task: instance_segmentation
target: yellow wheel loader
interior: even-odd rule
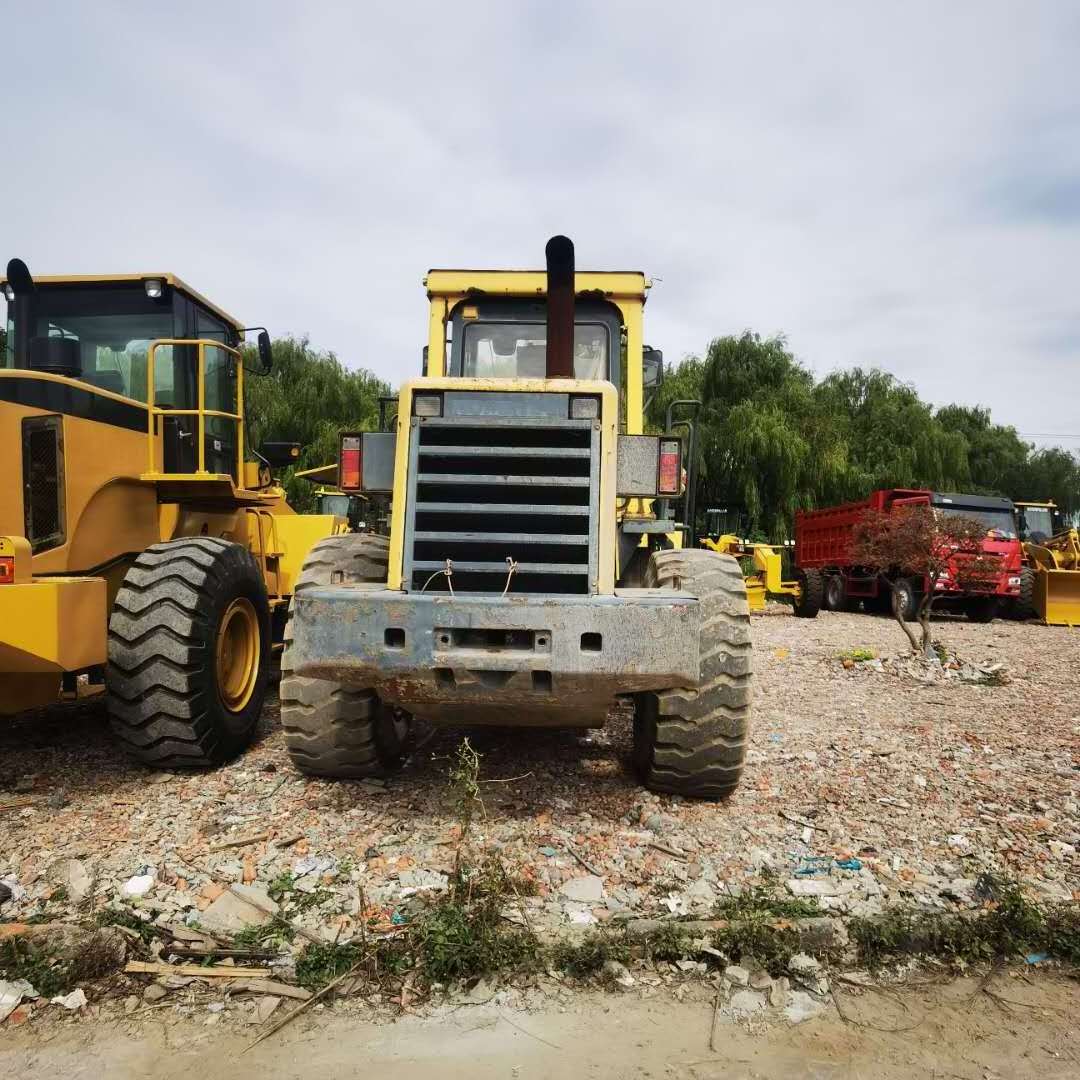
[[[289,753],[302,772],[358,778],[394,767],[413,716],[441,723],[600,727],[618,705],[634,711],[634,763],[643,782],[657,790],[704,797],[726,797],[737,785],[746,753],[750,702],[751,657],[746,587],[737,562],[727,554],[678,547],[681,525],[665,514],[682,495],[682,449],[679,435],[643,435],[643,394],[662,377],[662,356],[642,343],[642,318],[648,283],[640,272],[576,272],[571,241],[557,236],[548,243],[545,271],[430,270],[425,280],[430,309],[424,376],[401,387],[393,430],[343,436],[338,487],[391,501],[389,535],[338,536],[315,546],[296,586],[282,663],[281,712]]]
[[[0,368],[0,699],[0,715],[105,691],[112,727],[122,743],[142,761],[159,767],[211,765],[232,757],[247,746],[259,718],[273,649],[282,636],[288,603],[301,565],[314,542],[347,528],[338,516],[296,516],[270,472],[300,452],[294,444],[269,444],[252,456],[245,443],[243,325],[170,274],[33,278],[23,262],[12,259],[0,283],[8,305]],[[257,338],[261,370],[270,370],[270,337],[262,330]]]
[[[794,580],[784,581],[782,575],[782,545],[772,545],[740,539],[737,535],[722,531],[721,521],[727,517],[727,511],[710,509],[706,511],[707,535],[698,539],[701,547],[733,556],[744,570],[750,612],[765,611],[767,597],[788,596],[797,604],[803,592],[800,583]]]
[[[1063,529],[1061,513],[1054,502],[1015,502],[1018,532],[1023,545],[1024,565],[1021,574],[1021,589],[1016,605],[1016,614],[1022,618],[1036,618],[1048,625],[1080,626],[1080,534],[1077,529]]]

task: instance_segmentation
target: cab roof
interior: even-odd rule
[[[241,331],[245,328],[243,323],[219,307],[175,275],[167,272],[149,272],[145,273],[104,275],[35,275],[33,279],[36,285],[88,285],[139,282],[150,280],[160,280],[184,294],[230,325],[235,331]],[[0,275],[0,288],[7,283],[6,275]]]
[[[479,295],[532,298],[546,295],[547,279],[545,270],[430,269],[423,280],[428,297],[456,297]],[[651,283],[641,271],[578,271],[575,275],[575,293],[579,296],[601,296],[608,299],[636,300],[644,304]]]

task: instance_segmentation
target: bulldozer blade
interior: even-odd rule
[[[1040,570],[1036,577],[1034,603],[1037,614],[1048,625],[1080,626],[1080,570]]]

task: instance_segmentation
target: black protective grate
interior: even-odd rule
[[[27,537],[34,553],[62,544],[64,535],[61,417],[45,417],[25,420],[23,424],[23,464],[25,523]]]
[[[597,437],[593,424],[572,421],[535,423],[525,420],[494,424],[471,421],[424,422],[414,428],[406,548],[406,582],[413,591],[486,593],[542,593],[585,594],[592,590],[596,561]],[[452,571],[450,583],[443,572],[449,559]],[[509,560],[517,565],[511,574]]]

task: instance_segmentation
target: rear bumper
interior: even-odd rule
[[[617,590],[614,595],[551,597],[405,594],[380,588],[330,586],[302,592],[295,597],[290,658],[296,673],[379,690],[382,699],[405,706],[418,715],[459,723],[495,722],[540,723],[553,712],[562,713],[562,722],[600,722],[615,695],[698,683],[700,673],[698,600],[686,594],[653,590]],[[504,713],[500,721],[486,710]]]

